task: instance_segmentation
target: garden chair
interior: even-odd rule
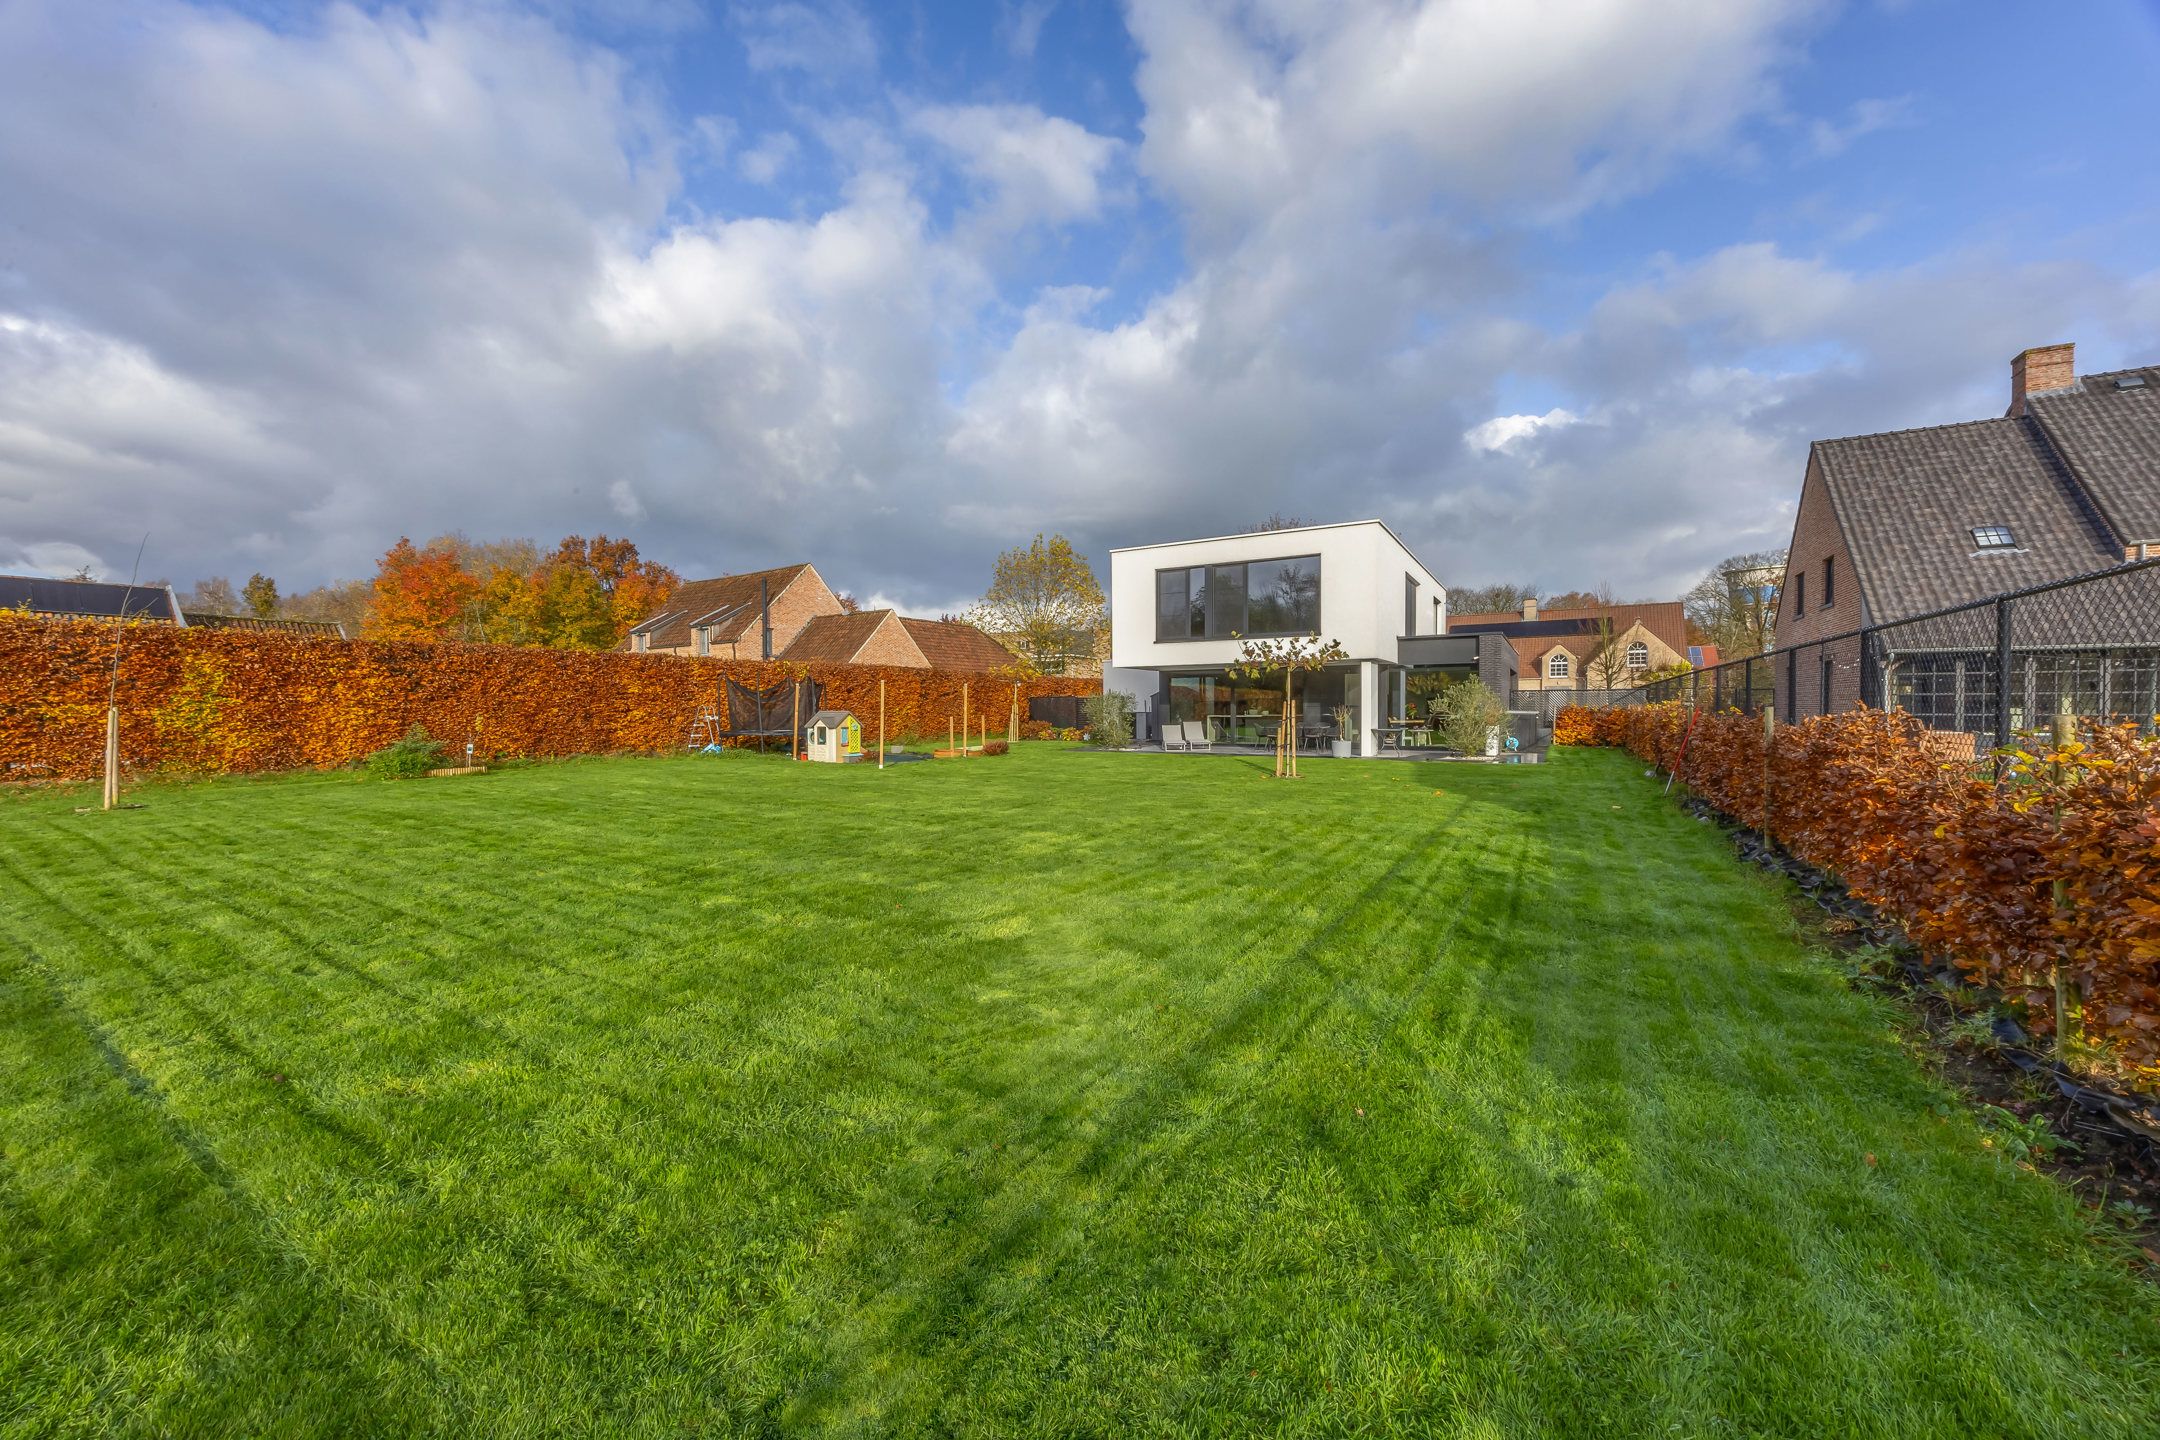
[[[1181,722],[1186,750],[1212,751],[1214,743],[1213,736],[1208,721],[1192,721]]]

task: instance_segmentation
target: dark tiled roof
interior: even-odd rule
[[[180,613],[168,587],[7,575],[0,577],[0,610],[27,610],[34,614],[68,617],[114,618],[124,614],[133,619],[177,621]]]
[[[335,621],[236,616],[196,611],[184,611],[186,621],[189,627],[209,629],[237,629],[286,633],[324,638],[346,639],[342,624]]]
[[[932,669],[961,672],[987,672],[1019,664],[1019,657],[973,625],[962,622],[938,621],[903,617],[901,621]]]
[[[687,649],[693,644],[693,627],[712,626],[711,641],[716,648],[737,642],[759,647],[759,581],[766,581],[770,599],[777,599],[789,583],[811,567],[805,563],[681,583],[655,614],[646,618],[632,633],[646,632],[650,649]]]
[[[2107,568],[2123,558],[2069,475],[2055,458],[2038,426],[2025,418],[2005,418],[1817,442],[1812,451],[1851,551],[1872,621],[1884,621],[1940,609],[2010,590]],[[2016,541],[2015,549],[1977,552],[1971,530],[1988,525],[2008,526]]]
[[[813,616],[782,653],[782,657],[791,661],[815,663],[851,663],[876,632],[895,613],[888,608],[851,614]]]
[[[2028,411],[2124,545],[2160,540],[2160,368],[2083,376],[2070,387],[2028,397]]]

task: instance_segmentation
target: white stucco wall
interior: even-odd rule
[[[1420,585],[1416,635],[1445,631],[1444,591],[1437,579],[1380,521],[1366,521],[1117,549],[1110,553],[1111,665],[1120,669],[1162,670],[1219,668],[1237,661],[1240,642],[1225,639],[1158,642],[1155,637],[1156,571],[1318,554],[1321,568],[1320,635],[1340,642],[1353,660],[1395,661],[1404,618],[1404,577],[1414,577]],[[1435,595],[1444,600],[1437,624],[1433,604]]]

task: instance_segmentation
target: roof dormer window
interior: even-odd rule
[[[2016,549],[2016,543],[2010,527],[1999,525],[1986,525],[1971,528],[1971,534],[1975,548],[1982,551]]]

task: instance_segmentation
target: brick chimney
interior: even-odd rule
[[[2006,415],[2013,418],[2026,414],[2026,396],[2065,388],[2075,383],[2074,342],[2027,349],[2014,357],[2011,363],[2012,399]]]
[[[1522,619],[1526,621],[1533,621],[1538,618],[1539,602],[1535,597],[1527,597],[1523,600],[1521,609]]]

